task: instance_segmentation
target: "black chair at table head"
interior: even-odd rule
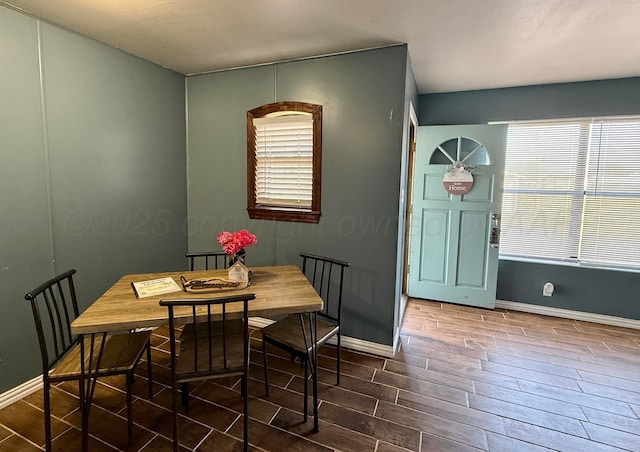
[[[44,406],[45,438],[45,449],[50,452],[52,446],[50,392],[52,383],[67,381],[78,381],[80,404],[83,418],[88,415],[84,403],[85,392],[84,385],[88,375],[81,372],[91,364],[95,366],[96,354],[90,352],[92,341],[86,337],[82,348],[80,337],[71,333],[71,323],[79,316],[79,312],[73,277],[77,270],[71,269],[43,283],[25,295],[25,299],[30,302],[32,309],[41,352]],[[147,354],[148,390],[149,399],[152,399],[152,384],[150,342],[150,331],[127,333],[108,333],[95,348],[102,348],[99,368],[91,370],[92,376],[103,377],[114,375],[126,375],[128,439],[130,445],[132,434],[132,418],[131,414],[132,394],[131,389],[135,369],[145,350]]]
[[[304,420],[307,420],[307,384],[309,365],[309,357],[314,346],[318,347],[335,336],[337,344],[336,353],[336,384],[340,384],[341,336],[340,331],[343,293],[344,271],[350,266],[349,262],[311,254],[301,253],[302,261],[302,271],[323,301],[323,308],[317,315],[316,344],[309,343],[307,339],[311,337],[308,324],[303,322],[298,314],[293,314],[262,328],[265,389],[267,396],[269,393],[267,351],[266,347],[267,343],[274,345],[286,351],[301,360],[304,365]]]
[[[185,254],[189,262],[189,270],[191,271],[195,270],[199,263],[203,264],[203,268],[206,270],[213,269],[226,269],[228,266],[228,262],[227,255],[222,251],[209,251],[207,252],[189,252]]]

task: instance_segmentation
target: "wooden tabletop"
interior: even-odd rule
[[[159,305],[161,299],[211,298],[244,293],[253,293],[257,297],[249,302],[249,316],[268,316],[294,313],[319,311],[322,307],[322,300],[297,266],[272,266],[268,267],[251,267],[252,274],[250,286],[245,289],[195,294],[183,292],[177,292],[137,299],[132,287],[132,283],[167,277],[172,277],[181,288],[180,275],[188,279],[219,277],[226,278],[227,270],[189,271],[125,275],[101,296],[76,319],[72,322],[71,329],[73,334],[82,334],[102,332],[123,331],[132,329],[159,326],[165,324],[168,318],[167,308]]]

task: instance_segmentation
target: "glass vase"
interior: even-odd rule
[[[241,249],[236,253],[232,255],[229,255],[228,260],[229,260],[228,267],[230,267],[236,263],[238,261],[240,261],[244,266],[245,262],[246,253],[245,249]]]

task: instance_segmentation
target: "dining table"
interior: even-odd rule
[[[249,285],[241,289],[220,288],[198,293],[184,291],[183,281],[222,279],[227,279],[227,270],[207,270],[160,272],[124,275],[82,312],[71,324],[71,333],[82,337],[80,343],[84,344],[86,338],[90,338],[90,347],[84,354],[95,358],[82,360],[83,368],[86,361],[93,364],[83,371],[89,383],[86,387],[84,416],[82,425],[83,441],[83,451],[88,443],[88,414],[96,382],[95,371],[99,366],[100,348],[98,344],[103,343],[107,333],[123,332],[162,326],[168,323],[168,308],[159,305],[160,299],[197,299],[221,297],[234,294],[254,294],[256,298],[249,302],[249,317],[268,317],[289,314],[300,314],[300,322],[309,322],[311,329],[310,345],[315,343],[315,314],[323,308],[323,300],[299,268],[293,265],[251,267]],[[172,292],[139,296],[136,285],[168,278],[174,281],[178,290]],[[314,430],[318,432],[317,351],[315,347],[311,347],[310,357],[313,390]],[[177,322],[184,321],[190,316],[190,310],[175,313]],[[216,320],[214,312],[211,320]]]

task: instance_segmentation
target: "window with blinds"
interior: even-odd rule
[[[257,204],[278,207],[294,207],[311,208],[313,180],[313,119],[311,114],[303,113],[254,119],[255,135],[255,195]]]
[[[510,124],[508,132],[502,216],[503,220],[500,249],[500,255],[548,259],[597,265],[640,268],[640,230],[637,226],[640,221],[640,118],[622,119],[620,118],[560,122]]]
[[[279,102],[262,106],[247,112],[247,145],[248,183],[247,188],[249,218],[318,223],[320,215],[321,174],[321,138],[322,106],[299,102]]]

